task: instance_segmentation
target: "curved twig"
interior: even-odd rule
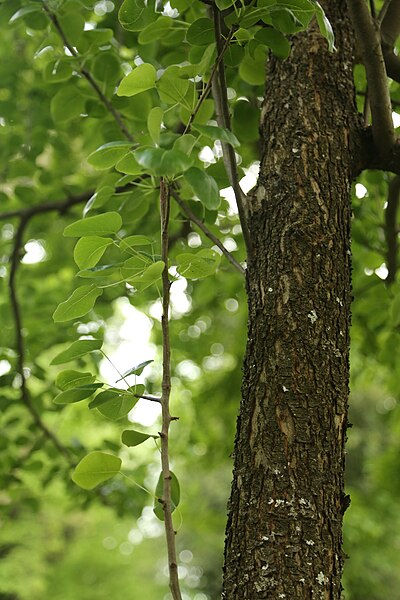
[[[245,270],[236,260],[232,255],[224,246],[218,237],[214,235],[194,213],[190,209],[183,201],[175,190],[171,189],[171,194],[182,210],[188,218],[191,221],[218,247],[227,259],[241,274],[241,275],[245,275]]]
[[[25,369],[25,348],[23,338],[23,328],[21,312],[18,297],[16,290],[16,276],[20,260],[20,256],[23,243],[23,235],[30,219],[30,215],[24,215],[21,219],[14,238],[14,242],[13,251],[11,257],[11,265],[9,279],[9,288],[11,307],[14,319],[17,355],[17,371],[20,377],[20,382],[21,400],[28,410],[37,426],[43,433],[66,459],[72,467],[74,464],[69,451],[61,442],[55,434],[46,426],[37,410],[31,400],[27,385]]]
[[[83,67],[79,67],[79,71],[83,77],[87,80],[109,112],[113,117],[122,133],[129,141],[133,142],[135,140],[127,128],[119,112],[114,107],[108,98],[103,93],[95,80],[89,71]],[[46,2],[42,0],[42,3],[44,10],[60,36],[65,46],[74,58],[79,58],[79,55],[75,48],[71,45],[64,32],[55,13],[49,8]]]

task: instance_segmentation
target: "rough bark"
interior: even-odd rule
[[[347,419],[349,334],[351,293],[350,218],[350,188],[357,152],[352,143],[359,125],[354,99],[352,72],[352,37],[344,1],[330,2],[328,13],[335,30],[337,53],[329,54],[326,43],[315,27],[294,39],[291,56],[285,61],[270,60],[261,123],[264,148],[257,191],[251,201],[249,226],[255,251],[248,268],[248,300],[249,310],[248,341],[244,369],[243,398],[240,409],[234,456],[235,464],[226,535],[223,597],[227,600],[288,599],[339,599],[341,594],[342,552],[342,517],[347,504],[344,488],[344,448]]]

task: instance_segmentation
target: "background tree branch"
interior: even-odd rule
[[[382,52],[379,27],[372,17],[364,0],[348,0],[349,11],[356,36],[357,43],[360,49],[367,76],[368,90],[372,120],[372,131],[374,140],[379,153],[384,157],[388,157],[395,140],[386,70]]]

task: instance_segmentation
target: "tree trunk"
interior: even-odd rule
[[[344,446],[347,420],[351,286],[350,239],[350,191],[355,153],[351,140],[359,124],[354,102],[352,37],[345,2],[331,2],[327,12],[335,32],[337,52],[331,55],[315,24],[305,33],[294,37],[291,56],[286,61],[270,60],[261,123],[264,147],[257,190],[251,200],[249,224],[254,250],[248,269],[249,325],[242,400],[235,444],[235,464],[226,537],[223,598],[227,600],[286,599],[339,599],[341,595],[342,551],[342,517],[348,503],[344,493]]]

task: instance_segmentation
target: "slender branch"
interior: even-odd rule
[[[151,401],[160,403],[161,402],[161,398],[156,396],[141,394],[133,394],[136,398],[143,399]]]
[[[196,105],[191,114],[188,122],[183,133],[184,134],[188,133],[199,110],[204,101],[207,97],[211,89],[213,80],[220,64],[234,34],[235,30],[234,28],[231,28],[226,39],[221,51],[218,55],[210,74],[210,77]]]
[[[400,0],[386,0],[379,14],[378,23],[380,26],[381,42],[383,55],[385,62],[387,73],[391,78],[400,83],[400,59],[395,50],[395,44],[400,31]]]
[[[366,71],[372,119],[372,132],[377,147],[382,156],[388,156],[395,141],[390,98],[385,64],[382,52],[379,28],[369,12],[365,0],[348,0],[348,8]]]
[[[395,282],[398,264],[398,227],[397,216],[399,204],[400,190],[400,176],[395,176],[390,182],[388,188],[388,194],[387,205],[385,213],[385,234],[387,246],[386,261],[388,272],[386,283],[389,285]]]
[[[20,256],[23,243],[23,236],[31,216],[24,215],[21,219],[15,235],[13,250],[11,257],[11,265],[9,279],[9,288],[11,307],[14,319],[17,355],[17,371],[20,377],[20,385],[21,399],[30,413],[36,425],[66,459],[71,466],[74,464],[69,451],[60,441],[56,435],[46,426],[37,410],[31,400],[28,389],[25,371],[25,350],[23,338],[23,326],[21,312],[18,297],[16,290],[16,278],[18,267],[20,263]]]
[[[382,156],[377,147],[375,140],[373,139],[371,126],[360,132],[357,142],[359,150],[358,159],[354,166],[354,176],[356,176],[364,170],[368,169],[372,169],[388,171],[400,176],[400,141],[398,139],[387,156]]]
[[[164,269],[162,275],[162,305],[163,311],[161,321],[162,325],[163,355],[162,395],[161,399],[162,413],[162,429],[160,433],[161,443],[161,458],[163,482],[163,494],[162,503],[164,515],[164,521],[167,545],[170,587],[171,593],[174,600],[182,600],[179,584],[175,542],[175,534],[172,517],[171,486],[171,475],[169,463],[169,427],[172,419],[170,414],[169,405],[171,386],[170,363],[171,353],[169,327],[170,285],[168,270],[168,249],[169,243],[168,234],[170,203],[170,190],[167,183],[161,178],[160,185],[161,240],[161,256],[164,263]]]
[[[98,96],[101,101],[113,117],[122,133],[130,141],[133,143],[134,139],[125,125],[119,112],[114,107],[108,98],[103,93],[95,80],[89,71],[85,67],[79,66],[79,71],[83,77],[87,80]],[[71,54],[73,56],[78,59],[80,58],[78,53],[68,40],[61,26],[56,14],[51,11],[46,2],[42,0],[44,10],[60,36],[65,46]]]
[[[386,15],[389,7],[392,3],[392,1],[394,5],[396,2],[392,0],[385,0],[377,18],[377,23],[380,27]]]
[[[171,194],[190,221],[197,225],[200,230],[219,248],[227,259],[241,274],[241,275],[245,275],[246,271],[240,264],[224,246],[218,237],[213,234],[206,226],[190,209],[183,201],[175,190],[171,189],[170,192]]]
[[[217,52],[219,56],[222,56],[218,66],[218,71],[216,75],[212,80],[212,92],[215,104],[217,120],[219,126],[230,130],[231,128],[225,71],[223,56],[223,40],[221,30],[221,13],[217,7],[213,5],[212,11]],[[247,197],[240,187],[234,148],[229,144],[222,142],[223,157],[225,167],[229,180],[234,192],[246,247],[249,256],[252,252],[252,244],[247,222],[246,205]]]
[[[60,201],[54,201],[33,205],[28,207],[6,212],[0,213],[0,220],[6,220],[17,217],[28,220],[37,215],[49,212],[56,211],[62,214],[67,211],[71,207],[88,201],[94,192],[92,191],[88,191],[76,196],[70,196]]]

